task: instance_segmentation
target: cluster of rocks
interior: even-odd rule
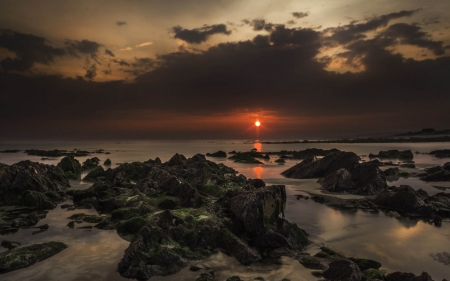
[[[411,150],[400,151],[398,150],[390,150],[386,151],[381,151],[377,154],[375,154],[369,153],[369,158],[391,159],[395,159],[406,160],[406,161],[411,160],[415,157],[414,156]]]
[[[130,278],[147,279],[153,276],[173,274],[188,265],[189,261],[205,259],[218,250],[226,252],[244,264],[260,260],[266,256],[279,256],[287,253],[298,252],[309,243],[305,232],[283,218],[286,199],[285,187],[280,185],[266,186],[262,180],[247,179],[242,175],[236,176],[234,169],[207,160],[204,156],[199,154],[187,159],[182,155],[177,154],[164,164],[158,159],[121,165],[114,169],[109,169],[97,177],[93,187],[73,193],[74,205],[92,205],[98,212],[107,215],[102,217],[82,216],[69,218],[74,222],[89,220],[98,224],[115,224],[119,233],[133,236],[131,243],[118,267],[119,272],[124,276]]]
[[[385,171],[381,171],[378,166],[378,161],[372,161],[364,163],[359,163],[359,157],[352,152],[336,152],[326,156],[319,160],[314,157],[307,158],[302,162],[281,173],[287,177],[298,178],[321,178],[319,181],[323,189],[332,192],[343,192],[361,195],[377,195],[374,199],[367,200],[367,199],[348,202],[339,207],[344,208],[359,207],[376,211],[382,209],[395,211],[405,216],[412,217],[429,219],[437,225],[441,225],[442,217],[450,217],[450,194],[442,193],[430,196],[423,190],[415,190],[409,186],[389,187],[386,182],[386,176],[399,175],[400,171],[396,168],[392,168]],[[430,168],[428,171],[442,175],[450,174],[449,170],[444,170],[450,166],[446,164],[442,167]]]
[[[335,281],[379,281],[383,280],[394,281],[434,281],[428,273],[424,272],[418,276],[412,273],[396,272],[386,274],[382,271],[380,269],[382,265],[378,262],[370,259],[352,258],[348,258],[326,247],[320,247],[321,251],[313,256],[302,253],[296,257],[302,265],[303,265],[307,268],[317,270],[312,272],[313,275],[317,277],[322,277],[326,280]],[[441,281],[447,281],[446,279]]]
[[[419,174],[420,179],[424,181],[430,182],[443,181],[450,181],[450,162],[446,162],[443,166],[437,166],[425,169],[425,173]]]

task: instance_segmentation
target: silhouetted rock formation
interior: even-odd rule
[[[227,156],[226,152],[222,151],[218,151],[214,153],[207,153],[206,156],[213,157],[227,157]]]
[[[81,164],[78,160],[71,156],[66,156],[57,164],[57,168],[58,167],[65,172],[67,178],[72,179],[77,179],[80,177],[82,170]]]

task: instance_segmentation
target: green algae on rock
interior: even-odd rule
[[[59,242],[45,242],[47,243],[33,244],[27,244],[16,247],[9,250],[5,252],[0,253],[0,274],[27,267],[50,257],[54,255],[67,248],[66,244]]]

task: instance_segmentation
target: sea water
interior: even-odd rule
[[[416,274],[426,271],[437,281],[450,277],[450,260],[446,259],[450,254],[450,222],[444,221],[440,228],[423,221],[392,218],[381,212],[376,214],[370,212],[337,210],[310,200],[297,199],[296,195],[321,194],[320,187],[315,180],[301,180],[284,178],[279,173],[301,161],[288,159],[285,165],[278,165],[274,161],[278,157],[272,156],[270,160],[260,165],[235,163],[227,159],[207,157],[208,159],[232,167],[249,178],[261,178],[268,184],[286,184],[287,190],[286,219],[295,223],[308,232],[313,243],[306,250],[312,254],[318,252],[320,246],[327,246],[348,256],[373,259],[382,262],[382,270],[412,272]],[[37,224],[50,224],[49,230],[36,235],[31,234],[34,229],[22,229],[13,234],[0,236],[0,240],[4,239],[26,243],[31,242],[59,241],[68,244],[68,248],[52,257],[27,268],[1,275],[1,280],[54,280],[58,279],[71,280],[125,280],[115,269],[129,243],[118,235],[116,231],[72,229],[66,226],[69,221],[67,217],[75,213],[97,214],[95,210],[82,210],[68,211],[59,207],[49,211],[46,218]],[[303,150],[308,148],[337,149],[356,152],[363,160],[367,161],[369,153],[377,153],[381,150],[396,149],[403,150],[408,149],[421,154],[415,154],[414,159],[417,169],[401,169],[418,173],[425,168],[443,164],[450,159],[440,159],[425,153],[438,149],[450,149],[450,143],[328,144],[297,143],[289,144],[264,144],[238,140],[228,141],[164,141],[92,142],[26,142],[0,143],[0,151],[10,149],[41,149],[92,150],[103,149],[111,154],[96,154],[86,157],[76,157],[81,162],[93,156],[100,158],[102,164],[108,157],[112,162],[112,168],[123,162],[144,161],[158,157],[163,161],[168,161],[176,152],[190,157],[198,153],[204,154],[219,151],[248,151],[253,148],[263,152],[273,152],[283,150]],[[235,274],[248,281],[260,275],[268,280],[279,280],[286,278],[293,280],[318,280],[310,274],[312,270],[306,269],[295,260],[288,258],[264,261],[247,266],[241,265],[233,258],[219,252],[210,258],[197,264],[214,270],[220,281]],[[416,189],[422,188],[431,195],[440,192],[450,192],[448,183],[426,183],[414,177],[409,177],[390,182],[389,185],[409,184]],[[19,153],[0,153],[0,162],[10,165],[22,160],[27,160],[56,165],[61,158],[43,160],[38,156],[30,156],[20,151]],[[152,278],[152,280],[194,280],[201,273],[193,272],[186,268],[176,275]],[[87,189],[92,183],[81,181],[70,181],[73,189]],[[353,195],[338,195],[343,198],[358,198]]]

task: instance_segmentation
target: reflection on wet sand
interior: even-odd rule
[[[255,178],[259,179],[263,178],[262,177],[263,168],[260,166],[252,168],[252,170],[255,176]]]

